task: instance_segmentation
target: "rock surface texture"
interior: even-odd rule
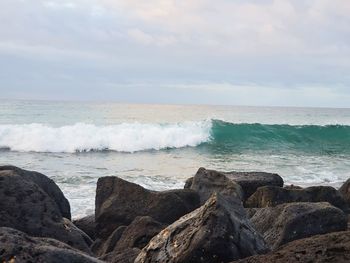
[[[349,206],[350,208],[350,179],[348,179],[339,189],[340,194],[341,194]]]
[[[213,170],[208,170],[204,168],[199,168],[199,169],[195,176],[190,178],[186,180],[184,188],[187,189],[191,188],[193,190],[192,185],[195,177],[199,178],[201,175],[205,175],[209,173],[214,177],[218,177],[219,178],[224,176],[235,183],[241,186],[243,195],[243,199],[245,200],[251,196],[259,187],[266,186],[276,186],[283,187],[284,183],[282,178],[277,174],[262,172],[221,172]],[[223,188],[223,186],[220,187]]]
[[[283,246],[277,251],[264,255],[254,256],[234,262],[239,263],[297,263],[295,262],[303,263],[307,262],[328,263],[332,262],[337,263],[345,263],[350,262],[350,231],[346,231],[342,232],[338,232],[315,236],[308,238],[294,241]]]
[[[57,203],[43,190],[34,182],[30,180],[26,180],[14,170],[4,170],[0,172],[0,227],[8,227],[16,229],[26,233],[29,235],[39,237],[47,237],[54,238],[82,251],[89,252],[89,246],[91,242],[90,238],[84,233],[73,225],[68,219],[63,218]]]
[[[0,239],[1,243],[0,250],[0,262],[19,263],[49,263],[102,263],[102,261],[93,258],[65,244],[54,239],[32,237],[20,231],[10,228],[0,227]]]
[[[68,201],[65,197],[60,189],[53,180],[49,178],[45,175],[34,171],[29,171],[21,169],[17,167],[8,165],[9,166],[0,166],[0,171],[4,171],[9,170],[14,171],[18,175],[22,177],[23,179],[31,181],[37,184],[57,205],[63,217],[67,218],[67,219],[71,220],[70,205]]]
[[[265,240],[273,250],[282,245],[291,241],[308,237],[319,234],[322,234],[339,231],[343,231],[347,229],[347,216],[343,211],[327,203],[289,203],[271,207],[257,209],[251,219],[251,221],[257,231],[261,233]]]
[[[236,200],[242,200],[243,194],[241,187],[236,183],[229,179],[223,174],[213,170],[208,170],[204,168],[200,168],[196,174],[193,178],[191,184],[190,189],[194,190],[199,193],[201,204],[203,204],[208,200],[212,193],[217,192],[226,197],[227,198],[232,198]]]
[[[134,263],[156,262],[181,263],[190,262],[194,263],[199,262],[227,262],[257,254],[264,253],[268,250],[265,242],[261,236],[256,232],[247,219],[243,207],[229,201],[219,194],[215,192],[203,206],[192,212],[184,216],[166,228],[153,238],[137,257]]]
[[[89,215],[75,220],[73,220],[73,224],[83,231],[93,240],[95,240],[95,215]]]
[[[182,216],[196,209],[199,205],[199,196],[195,191],[187,189],[156,192],[148,190],[136,184],[128,182],[117,177],[103,177],[98,180],[97,186],[95,214],[96,224],[96,236],[105,240],[117,227],[124,225],[128,225],[138,216],[149,216],[162,223],[169,224],[175,221]]]
[[[259,208],[266,207],[272,207],[282,203],[303,202],[328,202],[333,205],[345,211],[347,210],[348,206],[346,202],[338,191],[332,187],[328,186],[317,186],[300,189],[289,189],[278,187],[268,186],[258,188],[256,192],[245,202],[245,207],[255,207]]]

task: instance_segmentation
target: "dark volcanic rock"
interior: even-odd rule
[[[67,218],[67,219],[71,220],[71,215],[69,202],[65,197],[60,189],[53,180],[42,174],[34,171],[29,171],[21,169],[17,167],[7,165],[9,166],[0,166],[0,171],[10,170],[13,171],[24,179],[29,180],[35,183],[49,196],[55,201],[63,217]]]
[[[159,222],[169,224],[175,221],[182,216],[190,212],[199,206],[199,194],[192,190],[176,190],[156,192],[148,190],[136,184],[128,182],[117,177],[103,177],[98,180],[97,184],[95,214],[96,224],[96,236],[105,240],[118,226],[124,225],[128,225],[138,216],[150,216]]]
[[[25,180],[13,170],[4,170],[0,172],[0,227],[8,227],[17,229],[26,233],[31,236],[55,238],[75,248],[88,252],[90,251],[88,247],[91,241],[87,235],[77,228],[67,219],[63,218],[58,206],[47,193],[40,188],[37,184],[30,180]]]
[[[346,230],[347,228],[347,216],[343,211],[327,203],[289,203],[285,204],[282,204],[275,207],[269,207],[257,209],[251,219],[251,221],[257,231],[261,233],[267,243],[268,243],[273,250],[284,244],[294,240],[309,237],[314,235]]]
[[[135,247],[141,249],[147,245],[150,240],[162,230],[167,226],[156,221],[152,218],[148,216],[143,217],[137,217],[123,232],[114,250],[119,251],[129,248],[133,248]]]
[[[267,247],[265,242],[261,236],[256,232],[247,219],[242,205],[228,201],[218,193],[214,193],[203,206],[192,212],[184,216],[163,230],[149,242],[136,259],[134,263],[170,262],[174,263],[197,262],[225,262],[261,253],[267,252]]]
[[[141,250],[137,248],[128,248],[124,250],[117,252],[112,252],[100,257],[100,259],[110,263],[134,263],[134,261],[140,252]]]
[[[350,207],[350,179],[348,179],[339,189],[339,191],[340,193],[348,204]]]
[[[84,232],[93,240],[95,239],[95,216],[93,215],[89,215],[75,220],[73,220],[73,224],[83,231]]]
[[[65,244],[54,239],[31,237],[24,233],[11,228],[0,227],[0,262],[27,263],[33,262],[40,263],[44,263],[48,262],[53,263],[97,263],[102,262],[83,253]]]
[[[314,236],[309,238],[297,240],[289,243],[283,246],[278,250],[265,255],[254,256],[234,262],[239,263],[265,263],[269,262],[278,263],[294,263],[298,262],[302,263],[307,262],[327,263],[331,262],[342,263],[350,262],[350,230],[345,232],[338,232]]]
[[[290,184],[292,185],[285,185],[284,188],[290,190],[300,190],[304,188],[301,187],[296,185]]]
[[[117,228],[109,237],[106,242],[99,243],[99,247],[95,245],[93,250],[96,254],[101,256],[108,253],[113,252],[113,254],[119,254],[127,249],[132,248],[137,248],[141,249],[146,246],[149,241],[163,229],[167,226],[162,224],[147,216],[141,217],[136,217],[134,221],[127,227],[123,226]]]
[[[277,174],[262,172],[229,172],[224,174],[230,179],[237,183],[242,187],[244,194],[244,200],[245,200],[251,196],[259,187],[266,186],[276,186],[283,187],[284,182],[282,178]]]
[[[95,255],[102,256],[113,251],[117,243],[120,239],[123,233],[127,226],[119,226],[118,228],[113,231],[111,235],[106,239],[108,240],[103,240],[100,238],[95,240],[92,246],[91,245],[91,249]]]
[[[203,174],[210,172],[212,176],[216,176],[219,177],[224,175],[225,176],[232,181],[240,185],[243,191],[244,197],[243,195],[244,201],[255,192],[259,187],[266,186],[276,186],[283,187],[284,182],[282,178],[277,174],[261,172],[220,172],[212,170],[207,170],[204,168],[200,168],[195,176],[198,177]],[[192,188],[192,184],[195,177],[190,177],[192,178],[187,179],[184,187],[185,189]]]
[[[219,193],[223,196],[230,198],[237,199],[241,201],[243,197],[242,189],[239,185],[227,178],[224,174],[217,172],[213,170],[207,170],[204,168],[200,168],[192,180],[190,189],[197,191],[199,193],[201,204],[205,203],[211,195],[211,194],[215,192]]]
[[[271,186],[259,187],[256,192],[245,202],[245,207],[272,207],[282,203],[301,202],[328,202],[333,205],[343,210],[347,210],[347,205],[345,201],[337,190],[332,187],[328,186],[318,186],[310,187],[302,189],[288,189],[277,187]]]

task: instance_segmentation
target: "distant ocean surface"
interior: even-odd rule
[[[155,190],[182,188],[186,179],[194,174],[200,166],[225,171],[259,171],[274,172],[280,174],[287,184],[294,184],[303,186],[324,184],[337,187],[350,176],[350,109],[258,107],[154,105],[134,105],[109,103],[55,102],[33,101],[0,101],[0,165],[12,164],[22,168],[41,172],[55,180],[71,203],[73,218],[93,213],[96,183],[98,177],[114,175]]]

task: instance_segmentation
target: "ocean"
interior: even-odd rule
[[[44,173],[56,182],[70,201],[73,217],[79,217],[93,213],[97,178],[104,176],[117,176],[154,190],[182,188],[186,179],[194,175],[199,167],[224,171],[261,171],[279,173],[284,179],[286,184],[293,184],[302,186],[319,185],[328,185],[339,187],[341,183],[350,177],[350,109],[304,108],[225,106],[168,105],[140,105],[109,103],[74,102],[22,101],[1,100],[0,105],[0,165],[10,164]]]

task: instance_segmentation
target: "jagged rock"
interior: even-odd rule
[[[200,168],[194,177],[191,183],[191,189],[196,191],[199,193],[201,204],[204,204],[208,199],[212,193],[216,192],[228,198],[232,198],[241,201],[243,197],[243,193],[241,187],[237,184],[229,179],[223,174],[212,170],[207,170],[204,168]]]
[[[300,189],[287,189],[279,187],[268,186],[258,188],[256,192],[245,202],[245,207],[272,207],[282,203],[303,202],[328,202],[333,205],[343,210],[347,210],[348,208],[347,204],[338,191],[332,187],[328,186],[317,186]]]
[[[350,262],[350,231],[345,231],[343,232],[338,232],[315,236],[303,239],[293,241],[279,248],[278,250],[265,255],[253,256],[234,262],[237,263],[265,263],[269,262],[278,263],[294,263],[298,262],[302,263],[307,262],[327,263],[332,262],[343,263]]]
[[[111,252],[101,257],[100,258],[100,259],[110,263],[134,263],[134,261],[140,252],[141,250],[138,248],[127,248],[127,249],[117,252]]]
[[[346,230],[347,228],[347,215],[341,210],[325,202],[323,203],[288,203],[279,205],[275,207],[269,207],[256,209],[254,214],[251,218],[251,221],[257,231],[261,234],[273,250],[284,244],[294,240],[309,237],[315,235]]]
[[[284,188],[290,190],[298,190],[299,188],[299,190],[304,188],[301,187],[296,185],[290,184],[292,185],[285,185]]]
[[[123,227],[120,227],[115,231],[112,234],[108,239],[103,246],[104,250],[101,250],[102,253],[100,258],[109,262],[125,262],[122,259],[126,262],[133,262],[143,247],[147,245],[149,241],[163,229],[166,227],[166,226],[156,221],[150,217],[146,216],[142,217],[136,217],[134,221],[128,226],[121,229]]]
[[[283,180],[278,174],[262,172],[229,172],[224,174],[230,179],[237,183],[242,187],[244,194],[244,200],[245,200],[251,196],[259,187],[266,186],[276,186],[283,187],[284,182]]]
[[[124,225],[128,225],[138,216],[150,216],[161,223],[170,224],[182,216],[192,211],[199,206],[199,196],[195,191],[187,189],[183,190],[160,191],[160,192],[148,190],[136,184],[128,182],[117,177],[103,177],[98,180],[97,184],[95,214],[96,224],[96,234],[98,238],[106,239],[118,226]]]
[[[242,187],[243,193],[243,199],[245,200],[255,192],[259,187],[266,186],[276,186],[283,187],[284,182],[282,178],[277,174],[261,172],[220,172],[212,170],[207,170],[204,168],[200,168],[195,176],[199,177],[202,174],[210,172],[214,176],[220,177],[220,175],[225,176],[232,181],[238,184]],[[192,188],[194,177],[192,177],[186,180],[184,188],[187,189]]]
[[[339,189],[340,194],[342,195],[344,199],[348,204],[350,207],[350,179],[348,179]]]
[[[53,263],[102,263],[102,262],[83,253],[65,244],[54,239],[33,237],[12,228],[0,227],[0,262],[19,263],[29,263],[31,262],[44,263],[48,262]]]
[[[118,228],[113,231],[111,235],[106,239],[108,240],[103,240],[100,238],[96,239],[91,247],[91,249],[94,253],[95,255],[102,256],[111,252],[112,252],[115,247],[117,243],[120,239],[123,233],[127,226],[119,226]]]
[[[63,217],[67,218],[67,219],[71,220],[70,204],[54,181],[43,174],[34,171],[30,171],[24,170],[14,166],[6,165],[8,166],[0,166],[0,171],[10,170],[13,171],[24,179],[29,180],[37,184],[47,195],[51,197],[53,201],[55,201]]]
[[[239,204],[230,202],[218,193],[214,193],[203,206],[184,216],[163,230],[149,242],[147,246],[143,249],[136,259],[134,263],[148,263],[157,262],[182,263],[189,262],[193,263],[202,262],[225,262],[261,253],[265,253],[268,249],[264,240],[254,229],[246,217],[243,207]]]
[[[89,215],[75,220],[73,220],[73,224],[83,231],[84,232],[93,240],[95,240],[95,216],[93,215]]]
[[[156,221],[152,218],[148,216],[143,217],[137,217],[123,232],[114,250],[119,251],[129,248],[133,248],[135,247],[141,249],[147,245],[150,240],[162,230],[167,226]]]
[[[126,227],[124,226],[118,227],[108,238],[106,242],[102,242],[98,245],[94,245],[94,251],[97,255],[101,256],[108,253],[113,252],[114,254],[119,253],[129,248],[137,248],[141,249],[146,246],[149,241],[163,229],[167,226],[156,221],[152,218],[148,216],[144,216],[142,217],[136,217],[130,225]]]
[[[89,253],[89,244],[91,241],[87,235],[77,228],[67,219],[63,218],[56,202],[44,191],[37,184],[30,180],[26,180],[14,170],[4,170],[0,172],[0,227],[10,227],[24,232],[31,236],[55,238],[73,247]]]

